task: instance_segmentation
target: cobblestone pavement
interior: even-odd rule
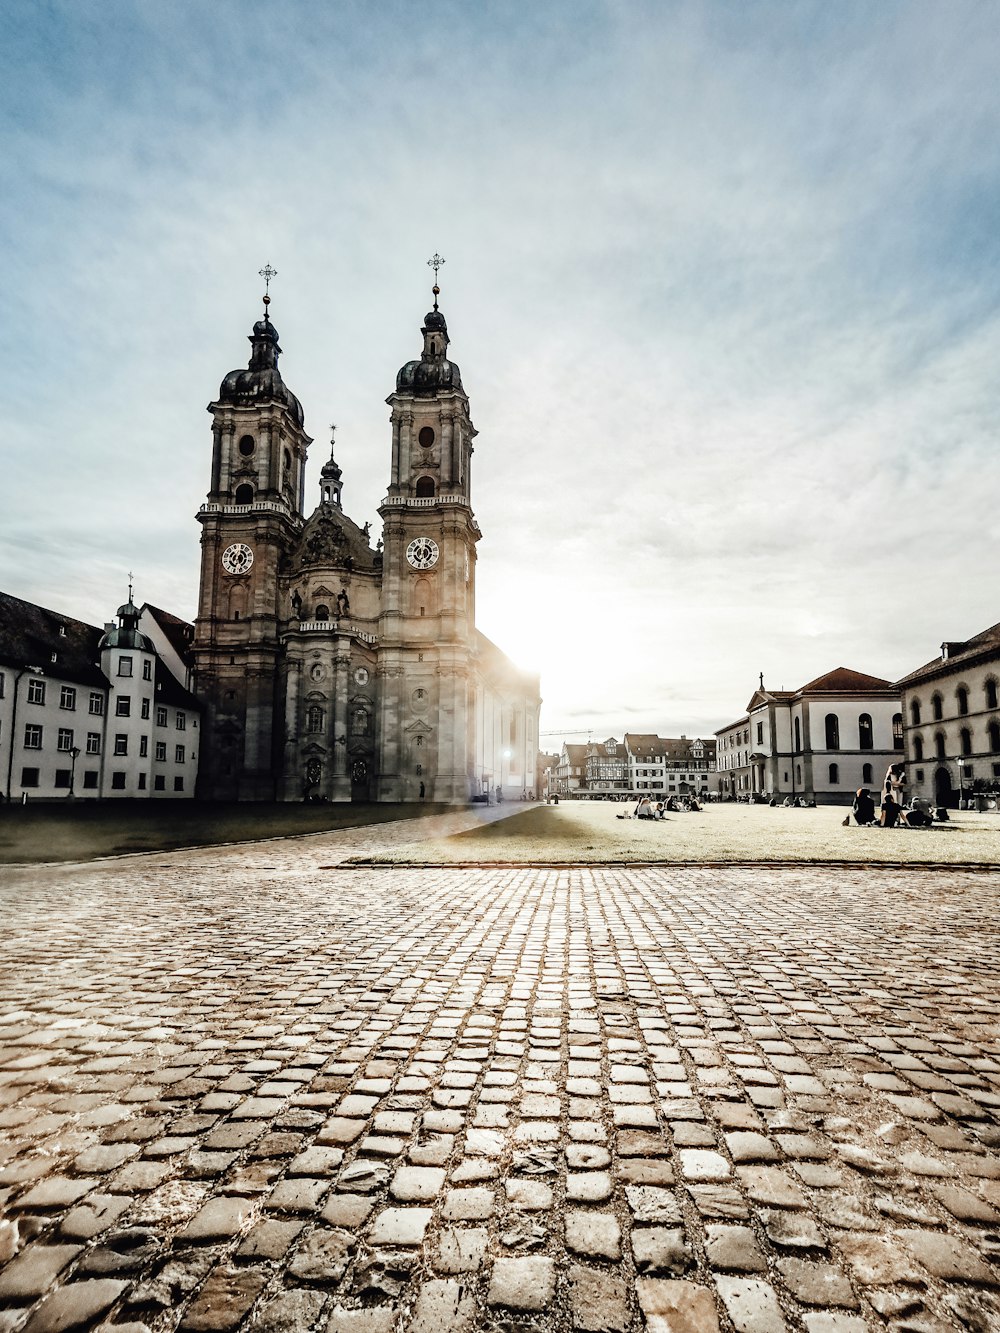
[[[1000,1329],[1000,1065],[996,874],[821,869],[349,869],[337,861],[427,833],[415,825],[3,874],[0,893],[0,1332],[81,1328],[428,1333],[472,1330],[862,1333]]]

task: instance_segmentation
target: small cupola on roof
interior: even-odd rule
[[[151,640],[138,629],[140,612],[133,602],[132,586],[130,581],[128,601],[119,607],[116,613],[118,621],[117,627],[112,626],[102,637],[99,644],[99,649],[112,648],[128,648],[146,652],[154,652]]]
[[[336,425],[331,423],[331,450],[330,457],[321,470],[320,479],[321,503],[332,505],[338,509],[342,509],[342,472],[334,457],[334,449]]]
[[[281,353],[277,330],[270,320],[268,310],[271,299],[265,292],[263,318],[257,321],[249,338],[253,348],[248,368],[232,370],[223,380],[219,393],[219,402],[241,406],[255,406],[264,401],[273,401],[285,405],[300,428],[304,423],[304,413],[299,400],[285,385],[278,367],[278,358]]]
[[[407,362],[399,371],[396,382],[396,390],[429,396],[442,391],[456,390],[463,393],[460,368],[446,358],[446,353],[450,341],[446,320],[438,305],[440,290],[437,280],[437,273],[444,260],[436,255],[429,263],[435,269],[435,280],[432,290],[434,298],[433,309],[427,313],[421,330],[424,342],[421,360]]]

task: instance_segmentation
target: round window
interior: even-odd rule
[[[426,448],[432,446],[435,440],[435,431],[429,426],[425,426],[420,429],[418,437],[419,444]]]
[[[238,448],[241,455],[247,457],[253,454],[255,450],[255,441],[252,436],[246,435],[239,440]]]

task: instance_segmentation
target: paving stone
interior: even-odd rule
[[[845,1236],[836,1238],[835,1246],[844,1255],[851,1267],[855,1280],[865,1286],[880,1286],[898,1283],[922,1284],[924,1280],[918,1267],[907,1252],[891,1238],[871,1235]]]
[[[209,1199],[179,1233],[180,1239],[186,1241],[209,1241],[229,1238],[242,1232],[255,1214],[255,1206],[244,1198],[236,1196],[223,1196]]]
[[[60,1232],[68,1238],[89,1240],[113,1225],[132,1203],[131,1197],[124,1195],[91,1194],[84,1202],[69,1212],[60,1224]]]
[[[731,1176],[732,1170],[729,1162],[719,1153],[700,1149],[681,1149],[679,1153],[682,1177],[686,1181],[701,1183],[723,1182]]]
[[[621,1228],[614,1215],[591,1211],[570,1210],[565,1213],[565,1235],[567,1247],[575,1253],[594,1258],[620,1259],[621,1254]]]
[[[23,1327],[25,1333],[61,1333],[65,1330],[85,1328],[111,1308],[127,1288],[127,1283],[109,1278],[71,1282],[56,1289],[33,1309]]]
[[[498,1259],[494,1262],[487,1297],[488,1304],[504,1306],[517,1310],[540,1311],[545,1309],[552,1303],[555,1293],[555,1265],[551,1258],[531,1257]]]
[[[481,1268],[486,1258],[488,1242],[488,1230],[484,1227],[452,1228],[445,1227],[438,1233],[436,1250],[435,1267],[440,1271],[446,1273],[476,1272]]]
[[[264,1303],[247,1327],[254,1333],[300,1333],[304,1330],[314,1327],[327,1302],[327,1296],[321,1291],[297,1290],[282,1292]]]
[[[679,1277],[692,1265],[693,1261],[690,1249],[685,1240],[683,1230],[679,1228],[650,1227],[634,1229],[631,1234],[631,1243],[637,1271],[650,1274],[665,1274]]]
[[[370,1238],[372,1245],[404,1246],[417,1246],[423,1242],[425,1232],[432,1216],[432,1209],[410,1208],[388,1208],[376,1215]]]
[[[480,1220],[492,1216],[495,1206],[495,1195],[493,1190],[478,1188],[466,1188],[447,1191],[441,1216],[449,1220]]]
[[[758,1279],[718,1275],[714,1279],[723,1303],[737,1333],[784,1333],[788,1326],[783,1316],[776,1292],[770,1284]]]
[[[404,1201],[430,1200],[437,1196],[443,1189],[446,1172],[440,1168],[405,1166],[397,1169],[390,1184],[390,1193],[392,1197]]]
[[[778,1259],[777,1266],[792,1295],[800,1302],[807,1305],[857,1307],[858,1301],[844,1272],[832,1264],[789,1258]]]
[[[635,1284],[636,1294],[649,1333],[719,1333],[719,1324],[715,1301],[707,1288],[694,1282],[647,1279],[638,1279]]]
[[[611,1197],[612,1183],[610,1175],[606,1172],[569,1172],[566,1181],[566,1198],[572,1201],[583,1202],[601,1202]]]
[[[424,1282],[418,1292],[412,1315],[407,1327],[407,1333],[469,1333],[476,1327],[476,1304],[474,1295],[455,1279],[431,1279]]]
[[[220,1267],[211,1272],[195,1299],[185,1312],[178,1326],[182,1330],[195,1332],[234,1329],[242,1320],[266,1284],[267,1276],[261,1269],[229,1266]]]
[[[607,1272],[594,1270],[580,1265],[572,1265],[569,1270],[570,1308],[573,1328],[582,1330],[586,1333],[624,1333],[628,1325],[627,1288],[623,1279]]]
[[[356,1242],[354,1237],[349,1231],[332,1228],[317,1228],[311,1232],[297,1249],[288,1267],[289,1274],[302,1281],[332,1283],[343,1277]]]
[[[258,1258],[270,1260],[278,1260],[282,1258],[302,1230],[304,1222],[286,1222],[274,1220],[266,1220],[256,1224],[249,1232],[235,1253],[241,1258]]]
[[[953,1279],[977,1283],[988,1286],[1000,1286],[1000,1273],[985,1263],[973,1249],[956,1238],[942,1233],[915,1229],[901,1229],[898,1233],[898,1238],[929,1272],[939,1279]]]
[[[767,1263],[759,1247],[753,1230],[747,1226],[716,1224],[706,1226],[706,1255],[709,1265],[716,1270],[751,1273],[767,1271]]]
[[[55,1245],[36,1242],[23,1250],[0,1272],[0,1298],[10,1300],[24,1300],[37,1297],[44,1293],[62,1270],[66,1268],[81,1252],[82,1247],[77,1245]]]
[[[371,1214],[374,1206],[374,1199],[360,1194],[338,1193],[328,1197],[321,1214],[323,1220],[335,1226],[351,1229],[361,1227]]]
[[[551,1187],[538,1180],[509,1178],[505,1182],[505,1189],[508,1202],[514,1207],[524,1211],[538,1211],[552,1208],[553,1194]]]

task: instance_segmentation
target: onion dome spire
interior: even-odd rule
[[[270,400],[285,404],[300,427],[304,424],[304,414],[299,400],[285,385],[278,367],[278,358],[281,353],[277,330],[269,319],[269,283],[277,272],[268,264],[260,272],[266,283],[263,318],[255,323],[249,339],[252,349],[249,368],[233,370],[223,380],[219,394],[219,401],[244,406]]]
[[[338,509],[342,508],[342,470],[336,462],[334,456],[335,433],[337,428],[336,423],[331,423],[330,427],[331,435],[331,450],[330,457],[321,470],[320,486],[321,490],[321,503],[334,505]]]

